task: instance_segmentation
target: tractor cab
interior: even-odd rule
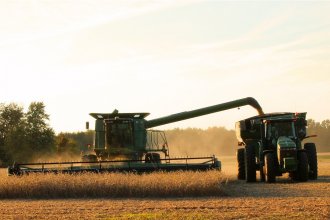
[[[296,140],[296,131],[294,121],[293,119],[276,119],[272,120],[264,120],[265,134],[266,142],[267,140],[268,144],[276,148],[278,140],[280,137],[285,137],[295,142]]]

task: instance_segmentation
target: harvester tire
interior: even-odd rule
[[[308,160],[307,153],[304,151],[300,151],[302,152],[298,152],[298,170],[297,168],[298,174],[298,180],[303,182],[307,181],[309,176],[308,167]]]
[[[274,153],[267,153],[264,160],[265,162],[265,182],[268,183],[272,183],[276,181],[276,177],[275,160]]]
[[[156,153],[147,153],[145,156],[145,163],[161,163],[160,158],[160,154]]]
[[[309,179],[314,180],[316,180],[318,176],[318,165],[317,156],[316,147],[314,143],[306,143],[305,145],[304,143],[304,148],[307,154],[308,159],[309,171]]]
[[[85,162],[96,162],[97,160],[97,156],[93,154],[89,154],[87,155],[83,155],[82,157],[82,161]]]
[[[238,149],[236,153],[238,166],[238,174],[237,176],[238,180],[245,180],[245,162],[244,158],[245,150],[244,148],[239,148],[241,149]]]
[[[256,168],[255,155],[254,146],[252,145],[246,145],[245,148],[245,170],[246,182],[256,182]]]

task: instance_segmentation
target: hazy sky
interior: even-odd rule
[[[94,121],[88,114],[92,112],[112,112],[115,108],[122,112],[151,112],[149,119],[251,96],[257,99],[266,112],[287,111],[308,111],[308,117],[319,121],[330,118],[330,1],[320,1],[171,1],[109,1],[101,0],[53,1],[42,0],[28,1],[0,0],[0,75],[1,79],[0,94],[0,102],[16,102],[27,108],[31,101],[43,101],[50,116],[50,125],[57,131],[73,131],[84,130],[84,121]],[[258,114],[251,107],[244,107],[168,125],[162,128],[223,126],[234,128],[235,121]]]

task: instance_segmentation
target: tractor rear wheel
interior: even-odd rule
[[[264,158],[265,164],[264,168],[265,170],[265,182],[268,183],[272,183],[276,181],[275,164],[275,160],[274,153],[267,153]]]
[[[245,148],[245,170],[246,182],[256,182],[256,168],[255,155],[254,146],[252,145],[246,145]]]
[[[305,145],[304,143],[304,148],[306,151],[308,159],[309,171],[309,179],[314,180],[316,180],[318,176],[318,163],[317,158],[316,147],[314,143],[306,143]]]
[[[307,181],[309,176],[308,169],[308,160],[307,155],[305,151],[300,151],[302,152],[298,152],[298,170],[297,168],[298,176],[298,180],[303,182]]]
[[[289,176],[293,181],[298,181],[298,179],[297,172],[291,172],[290,171]]]
[[[237,176],[238,180],[245,180],[245,162],[244,157],[245,149],[243,148],[239,148],[241,149],[238,149],[236,153],[238,166],[238,174]]]

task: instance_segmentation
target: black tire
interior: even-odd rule
[[[298,167],[297,172],[298,176],[298,180],[303,182],[307,181],[309,176],[308,167],[308,160],[307,153],[304,151],[300,151],[302,152],[298,152]]]
[[[316,180],[318,176],[318,165],[317,156],[316,147],[314,143],[306,143],[305,145],[304,143],[304,148],[306,151],[308,159],[309,171],[309,179],[314,180]]]
[[[260,180],[261,182],[265,182],[265,170],[264,172],[265,166],[262,167],[260,167]]]
[[[145,156],[145,163],[161,163],[160,158],[160,154],[156,153],[147,153]]]
[[[265,156],[264,160],[265,162],[264,171],[265,169],[265,182],[268,183],[272,183],[276,182],[276,173],[275,160],[274,153],[267,153]]]
[[[82,161],[85,162],[97,162],[98,160],[96,155],[92,154],[87,154],[89,155],[83,155],[82,157]]]
[[[293,181],[298,181],[298,179],[297,172],[291,172],[290,171],[289,176]]]
[[[245,148],[245,172],[246,182],[256,182],[256,168],[255,155],[254,146],[252,145],[246,145]]]
[[[245,162],[244,158],[245,150],[244,148],[239,148],[241,149],[238,149],[236,153],[238,166],[238,174],[237,176],[238,180],[245,180]]]

